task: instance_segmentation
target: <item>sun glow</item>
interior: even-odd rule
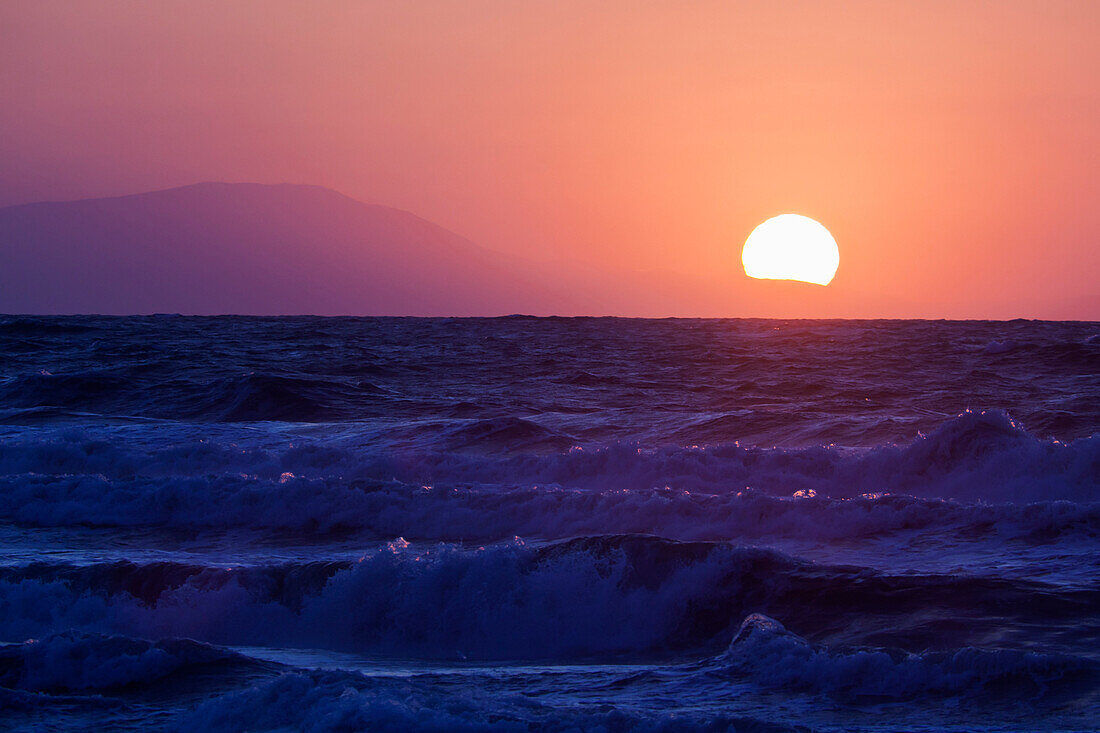
[[[747,276],[760,279],[778,279],[797,280],[826,286],[834,277],[839,264],[839,251],[835,240],[825,227],[813,219],[795,214],[784,214],[766,220],[754,229],[745,242],[742,254],[742,261]]]

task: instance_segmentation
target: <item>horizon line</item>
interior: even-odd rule
[[[1100,324],[1100,319],[1059,319],[1022,317],[1004,318],[892,317],[793,317],[771,316],[630,316],[606,314],[600,315],[583,314],[575,315],[513,313],[496,315],[415,315],[327,314],[294,313],[276,314],[227,313],[209,314],[155,312],[144,313],[0,313],[0,318],[108,318],[112,319],[133,318],[176,318],[199,319],[242,318],[269,319],[292,318],[426,320],[498,320],[503,319],[578,320],[582,319],[727,321],[741,320],[794,321],[891,321],[908,322],[915,321],[969,323],[973,322],[992,323],[1030,322]]]

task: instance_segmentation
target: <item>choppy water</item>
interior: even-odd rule
[[[0,317],[0,642],[0,725],[19,728],[493,730],[1096,730],[1100,722],[1100,323],[703,320],[166,318]]]

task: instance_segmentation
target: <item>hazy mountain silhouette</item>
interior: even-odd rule
[[[319,186],[204,183],[121,197],[28,204],[0,209],[0,313],[179,313],[464,315],[510,313],[552,307],[559,298],[531,277],[535,271],[405,211],[365,204]]]

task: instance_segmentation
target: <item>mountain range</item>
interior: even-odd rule
[[[27,204],[0,209],[0,312],[125,314],[157,312],[271,314],[476,315],[511,313],[565,301],[537,280],[535,269],[484,249],[454,233],[410,213],[385,206],[365,204],[323,187],[290,184],[204,183],[121,197]]]

